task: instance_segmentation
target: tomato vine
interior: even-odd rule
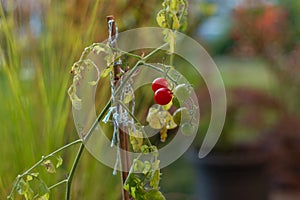
[[[165,142],[168,137],[168,130],[181,126],[184,134],[189,135],[193,130],[193,109],[189,109],[185,107],[181,107],[172,115],[168,110],[173,105],[176,100],[181,104],[187,101],[191,101],[190,94],[191,86],[185,82],[179,81],[180,76],[172,74],[175,43],[176,36],[175,32],[185,30],[187,23],[187,0],[165,0],[162,4],[162,8],[158,13],[156,18],[158,25],[162,28],[166,28],[163,33],[165,37],[165,44],[153,50],[146,55],[139,55],[119,49],[117,45],[118,33],[117,27],[113,17],[108,17],[108,27],[109,37],[107,43],[95,43],[90,46],[85,48],[79,59],[71,68],[71,72],[74,76],[73,81],[68,91],[74,109],[80,110],[82,107],[82,100],[78,95],[77,86],[81,84],[83,73],[86,69],[95,69],[98,77],[94,80],[89,80],[88,84],[92,86],[97,85],[100,79],[110,77],[111,97],[88,131],[81,138],[62,147],[46,156],[17,177],[8,198],[12,200],[16,194],[23,196],[29,200],[33,199],[46,200],[50,198],[50,190],[61,185],[65,184],[66,188],[65,200],[69,200],[72,181],[75,171],[84,148],[84,143],[92,134],[101,120],[106,123],[111,122],[114,127],[112,142],[112,146],[116,145],[121,149],[125,149],[127,153],[131,148],[133,152],[139,153],[139,156],[133,160],[133,163],[129,163],[128,155],[118,153],[114,173],[116,173],[117,165],[121,165],[123,181],[123,198],[126,200],[132,199],[139,200],[165,200],[164,196],[160,191],[159,183],[161,178],[159,154],[158,148],[152,144],[147,135],[141,122],[136,118],[134,113],[135,105],[135,97],[131,82],[133,76],[142,65],[162,73],[166,76],[156,83],[153,90],[157,104],[150,106],[146,120],[152,128],[159,130],[160,138],[160,142]],[[39,173],[35,171],[38,166],[44,166],[47,172],[54,173],[63,163],[63,159],[56,154],[76,144],[80,144],[79,148],[71,169],[67,177],[59,182],[51,186],[47,186],[39,177]],[[163,64],[154,65],[147,62],[150,58],[167,46],[170,48],[167,53],[170,57],[170,61],[169,65]],[[107,66],[103,71],[99,70],[97,66],[89,56],[92,51],[97,55],[104,53]],[[135,64],[128,70],[122,67],[122,54],[137,60]],[[123,167],[129,167],[128,173]],[[144,156],[148,156],[147,159],[140,159]]]

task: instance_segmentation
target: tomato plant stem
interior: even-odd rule
[[[82,139],[77,139],[79,140],[76,140],[63,146],[49,154],[45,156],[42,156],[41,160],[40,160],[37,162],[31,167],[23,173],[17,176],[17,179],[15,181],[10,194],[9,193],[8,197],[12,197],[11,196],[16,188],[17,184],[21,178],[28,174],[30,174],[30,172],[38,166],[42,164],[45,160],[66,149],[76,144],[81,143],[82,145]]]
[[[66,195],[65,199],[68,200],[70,199],[70,191],[73,178],[74,174],[75,171],[79,162],[79,160],[82,154],[84,148],[84,144],[82,143],[81,143],[76,156],[72,167],[70,171],[70,173],[66,182]]]
[[[48,187],[49,191],[50,190],[59,186],[67,182],[69,180],[65,179],[53,185]]]

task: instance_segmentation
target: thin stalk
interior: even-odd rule
[[[168,45],[168,43],[166,43],[164,44],[159,47],[155,49],[144,57],[143,58],[143,59],[141,60],[146,61],[156,53],[164,47]]]
[[[86,141],[90,136],[93,132],[97,126],[101,119],[104,115],[109,109],[111,105],[111,100],[109,100],[107,104],[105,106],[101,112],[98,116],[96,120],[94,122],[92,126],[87,133],[83,138],[83,141]]]
[[[68,148],[69,147],[79,143],[82,143],[83,140],[81,139],[77,139],[79,140],[76,140],[60,148],[45,156],[42,156],[42,159],[36,163],[30,168],[22,174],[19,176],[23,176],[26,175],[32,170],[39,165],[46,159],[53,156],[61,151],[62,151]]]
[[[144,65],[155,70],[160,72],[162,73],[166,72],[164,70],[158,67],[157,67],[154,65],[148,63],[144,63]],[[166,73],[166,77],[172,81],[172,82],[177,83],[177,81],[172,78],[172,77],[167,74]]]
[[[142,60],[143,58],[141,56],[131,53],[124,51],[118,48],[111,48],[112,50],[120,52],[122,54],[129,55],[127,56],[133,57],[139,60]]]
[[[171,53],[170,56],[170,66],[173,66],[174,60],[174,53]]]
[[[68,180],[69,179],[65,179],[53,185],[48,187],[49,190],[53,189],[67,182]]]
[[[69,147],[79,143],[83,144],[82,143],[82,139],[78,139],[60,148],[45,156],[42,156],[41,160],[40,160],[37,162],[31,167],[23,173],[17,176],[17,179],[15,181],[10,194],[9,193],[8,197],[11,197],[17,185],[17,184],[22,177],[28,174],[35,168],[40,165],[48,158],[53,156],[61,151],[62,151],[68,148]]]
[[[74,174],[78,164],[84,148],[84,144],[82,142],[80,146],[77,154],[72,167],[66,183],[67,183],[66,186],[66,198],[64,199],[69,200],[70,198],[70,194],[71,186]]]

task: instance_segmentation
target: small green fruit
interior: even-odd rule
[[[190,123],[184,123],[181,127],[181,131],[183,135],[188,136],[190,136],[194,134],[196,130],[196,126],[194,124]]]
[[[192,116],[189,110],[185,107],[182,107],[178,109],[174,112],[173,117],[174,122],[178,125],[182,124],[180,123],[185,123],[189,122],[192,118]]]
[[[186,84],[180,84],[176,86],[173,92],[173,93],[178,99],[181,103],[185,102],[190,96],[191,91],[189,86]]]

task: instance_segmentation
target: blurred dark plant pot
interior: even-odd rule
[[[246,152],[224,153],[211,153],[203,159],[196,158],[194,151],[193,161],[196,168],[197,178],[196,191],[199,200],[269,200],[269,180],[267,170],[267,158],[264,153],[254,152]]]

